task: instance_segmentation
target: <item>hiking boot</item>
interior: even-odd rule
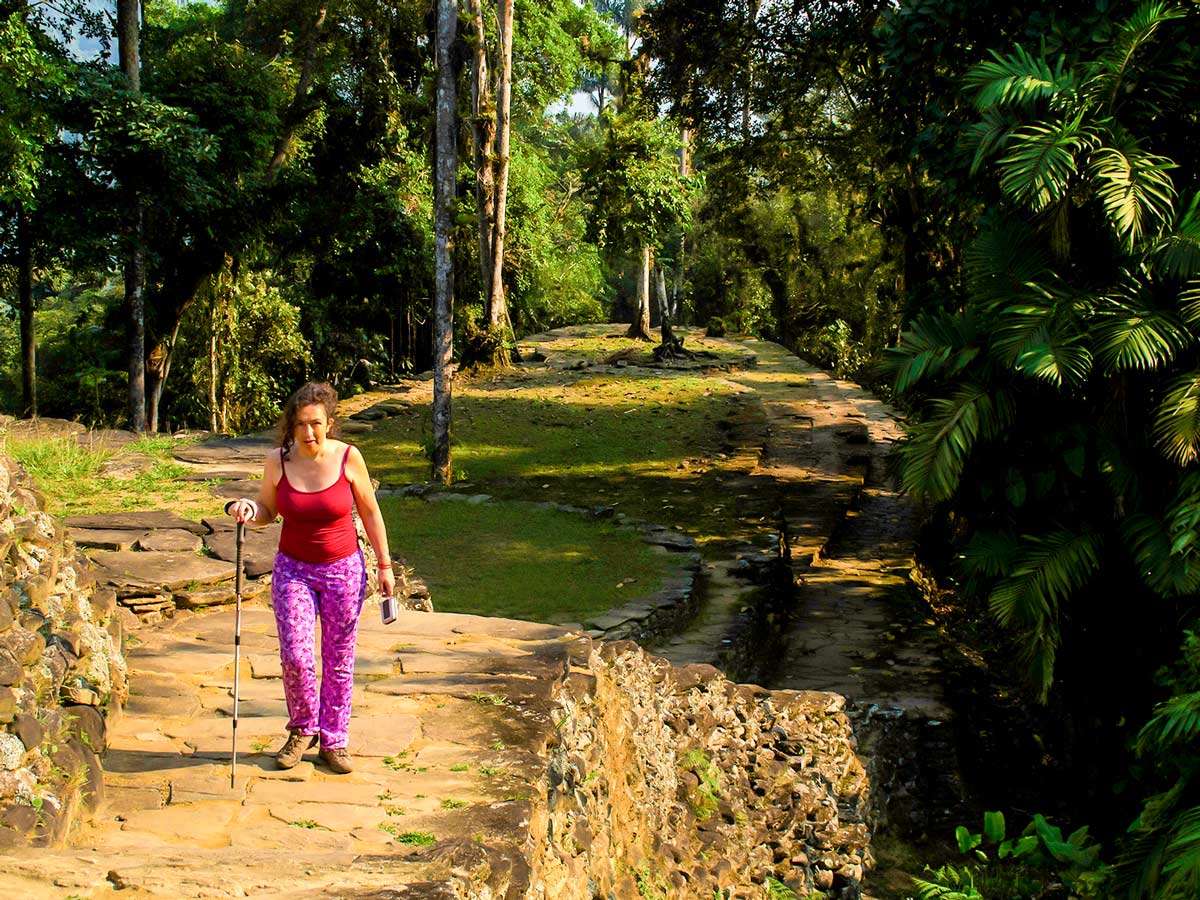
[[[276,755],[276,764],[278,769],[289,769],[294,767],[301,759],[305,752],[315,746],[318,740],[318,735],[305,735],[297,730],[291,730],[286,742]]]
[[[346,774],[353,771],[353,761],[351,756],[345,748],[328,749],[323,747],[319,752],[319,757],[331,771],[337,774]]]

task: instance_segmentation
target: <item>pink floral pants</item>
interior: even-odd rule
[[[347,747],[352,695],[356,637],[359,618],[365,596],[366,577],[362,552],[357,552],[339,561],[321,564],[307,563],[277,552],[272,576],[272,599],[279,638],[282,674],[289,715],[288,727],[308,736],[319,734],[321,748],[334,749]],[[320,618],[322,675],[318,691],[314,651],[316,619]]]

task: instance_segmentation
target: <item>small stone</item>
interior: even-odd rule
[[[26,750],[26,746],[16,735],[5,732],[0,732],[0,769],[11,771],[21,766]]]
[[[13,721],[12,731],[28,749],[40,746],[44,738],[45,732],[40,722],[32,715],[22,713],[16,715]]]
[[[8,723],[13,721],[16,714],[17,705],[16,701],[16,697],[12,690],[6,687],[0,687],[0,723]]]
[[[23,668],[17,661],[9,650],[0,647],[0,686],[5,686],[17,684],[23,680],[24,674]]]

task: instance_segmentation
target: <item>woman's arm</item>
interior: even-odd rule
[[[395,583],[385,527],[365,462],[358,449],[351,445],[346,467],[346,475],[350,481],[356,505],[369,541],[377,558],[380,591],[385,596],[393,596]]]
[[[240,522],[246,522],[257,527],[265,526],[274,521],[277,515],[276,502],[277,486],[282,474],[280,450],[274,449],[269,451],[264,461],[263,476],[257,501],[241,498],[226,504],[226,512]]]

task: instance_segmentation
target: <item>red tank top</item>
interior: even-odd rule
[[[281,552],[300,561],[311,563],[327,563],[343,559],[358,550],[358,539],[352,516],[354,500],[351,484],[344,474],[350,450],[348,446],[338,479],[327,488],[317,491],[300,491],[290,484],[282,456],[281,461],[282,476],[277,487],[276,500],[277,509],[283,520],[279,546]]]

